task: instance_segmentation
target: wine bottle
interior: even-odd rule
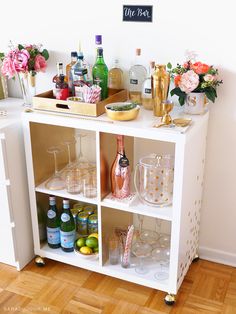
[[[46,228],[47,230],[47,242],[50,248],[59,248],[60,246],[60,222],[58,212],[56,205],[56,201],[55,196],[49,196],[49,208],[47,214]]]
[[[118,135],[117,138],[117,152],[116,157],[112,165],[110,174],[111,184],[112,195],[117,198],[121,199],[129,196],[130,195],[130,191],[131,175],[129,161],[125,154],[124,143],[124,136],[122,135]]]
[[[69,201],[70,200],[64,199],[63,202],[63,211],[61,215],[60,228],[60,233],[61,247],[63,251],[67,252],[71,252],[74,250],[75,232],[75,224],[73,216],[70,210]]]
[[[108,69],[103,57],[103,49],[102,47],[98,47],[97,50],[97,56],[96,61],[94,65],[92,70],[93,80],[93,84],[99,85],[101,88],[101,100],[102,100],[108,97]],[[96,39],[96,43],[98,44],[97,40],[97,36]]]

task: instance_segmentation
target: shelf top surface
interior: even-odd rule
[[[51,113],[34,110],[29,113],[23,113],[23,118],[30,122],[34,122],[57,125],[72,127],[117,134],[120,134],[121,130],[124,135],[129,135],[138,137],[168,140],[174,142],[180,137],[188,133],[189,129],[193,128],[198,124],[208,119],[208,112],[202,115],[189,115],[184,113],[182,108],[175,106],[171,114],[172,119],[176,118],[193,119],[190,125],[186,127],[167,127],[167,126],[156,128],[153,126],[161,122],[161,118],[153,116],[152,112],[141,107],[139,115],[135,120],[129,121],[114,121],[108,118],[106,114],[97,117],[81,116],[77,116],[69,114],[64,114],[52,112]]]
[[[8,99],[4,99],[0,100],[0,128],[2,128],[6,127],[11,124],[20,119],[21,115],[21,113],[23,110],[23,101],[22,99],[14,98],[6,98]],[[5,113],[4,115],[2,114]]]

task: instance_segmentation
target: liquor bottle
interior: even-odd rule
[[[67,100],[67,99],[69,96],[69,90],[68,85],[65,81],[65,75],[61,74],[58,79],[56,83],[54,92],[55,94],[56,99],[63,100]]]
[[[63,202],[63,211],[61,215],[60,228],[60,233],[61,247],[63,251],[67,252],[71,252],[74,250],[75,232],[75,224],[73,216],[70,210],[69,201],[70,200],[64,199]]]
[[[130,67],[129,74],[129,94],[130,100],[137,103],[137,104],[141,104],[141,97],[142,87],[143,83],[146,78],[147,74],[147,72],[146,68],[142,65],[141,64],[140,59],[141,53],[141,49],[137,48],[139,49],[136,49],[136,59],[134,65]]]
[[[93,84],[99,85],[101,88],[101,100],[102,100],[108,97],[108,69],[103,57],[103,49],[102,47],[98,47],[97,50],[97,56],[96,61],[94,65],[92,70],[93,80]],[[96,35],[95,40],[96,44],[99,45],[102,43],[102,39],[101,35]]]
[[[73,83],[72,89],[72,93],[74,96],[79,97],[78,94],[80,94],[81,81],[82,82],[86,82],[86,78],[87,70],[88,69],[84,68],[83,59],[83,54],[80,50],[78,53],[78,57],[77,62],[73,65],[71,70]],[[79,91],[78,89],[79,87]]]
[[[149,110],[153,110],[154,102],[154,100],[152,96],[152,82],[151,78],[154,71],[155,66],[155,62],[153,61],[150,62],[148,77],[147,75],[147,77],[143,84],[142,89],[142,104],[144,108]]]
[[[71,61],[70,63],[66,65],[66,75],[69,89],[69,93],[72,94],[73,79],[71,71],[72,66],[77,62],[77,52],[73,51],[72,53],[71,51]]]
[[[60,221],[57,208],[56,205],[56,201],[55,196],[49,196],[49,208],[47,214],[46,228],[47,230],[47,241],[50,248],[59,248],[60,246]]]
[[[52,81],[55,83],[59,80],[60,75],[64,74],[63,73],[63,63],[61,62],[57,62],[56,67],[57,65],[57,74],[54,76]]]
[[[112,195],[117,198],[121,199],[129,196],[130,194],[131,173],[130,170],[129,161],[125,154],[124,143],[124,136],[122,135],[118,135],[117,138],[117,152],[116,157],[112,165],[111,170],[110,178],[111,180],[111,185]]]
[[[76,79],[73,83],[74,96],[78,98],[78,102],[79,101],[83,102],[84,101],[83,92],[83,86],[87,85],[87,82],[86,84],[85,79],[83,69],[81,69],[76,72]]]
[[[123,72],[119,67],[119,63],[118,59],[115,59],[114,62],[114,66],[109,70],[108,75],[108,87],[112,89],[116,89],[119,90],[123,88]]]

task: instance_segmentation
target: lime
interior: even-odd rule
[[[76,243],[78,247],[82,247],[85,246],[86,238],[79,238]]]
[[[98,246],[98,239],[94,237],[91,237],[87,238],[87,239],[85,243],[87,247],[92,248],[97,248]]]
[[[99,252],[99,248],[97,247],[92,249],[94,250],[93,251],[94,253],[98,253]]]
[[[97,238],[98,240],[98,233],[93,233],[89,235],[88,238],[93,237]]]
[[[86,246],[84,246],[80,248],[80,251],[82,254],[89,255],[93,253],[92,249]]]

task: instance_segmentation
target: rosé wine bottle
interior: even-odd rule
[[[125,154],[124,145],[124,136],[122,135],[118,135],[117,138],[117,152],[116,157],[112,165],[111,170],[110,179],[111,177],[111,185],[112,195],[116,198],[120,199],[128,197],[130,194],[131,173],[130,170],[129,161],[126,156]]]

